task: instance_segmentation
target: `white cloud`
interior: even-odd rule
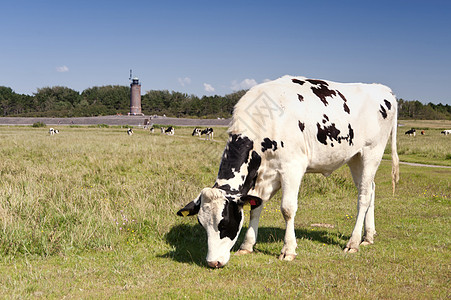
[[[215,90],[213,86],[207,83],[202,84],[204,85],[204,88],[206,92],[214,92]]]
[[[178,81],[182,87],[191,83],[191,79],[189,77],[185,77],[183,78],[178,78]]]
[[[234,91],[242,90],[245,89],[249,89],[254,86],[258,84],[257,83],[255,79],[244,79],[243,81],[239,82],[236,80],[232,81],[231,89]]]
[[[57,72],[62,72],[60,73],[64,72],[68,72],[69,70],[69,68],[65,65],[58,67],[56,69]]]

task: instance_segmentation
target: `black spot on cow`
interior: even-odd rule
[[[332,124],[328,126],[324,125],[323,128],[318,122],[317,124],[317,140],[322,143],[322,144],[327,145],[327,139],[329,138],[331,142],[331,147],[334,147],[333,141],[337,141],[340,145],[343,140],[344,140],[348,142],[350,146],[353,145],[354,132],[350,124],[348,124],[348,135],[346,136],[340,136],[340,130],[336,128],[336,127],[335,123],[332,123]]]
[[[347,99],[345,97],[340,91],[336,90],[336,91],[340,97],[341,97],[344,102],[347,102]]]
[[[387,113],[385,109],[382,105],[380,105],[380,109],[379,111],[384,119],[388,118],[387,117]]]
[[[324,81],[320,80],[312,79],[309,79],[305,80],[312,84],[315,85],[323,85],[328,86],[328,83]]]
[[[330,90],[328,87],[327,83],[324,82],[325,84],[320,84],[316,86],[312,86],[311,89],[314,94],[322,101],[325,106],[329,105],[328,104],[328,100],[327,102],[326,97],[329,97],[336,96],[336,92],[334,90]],[[324,81],[317,81],[319,82],[323,82]]]
[[[234,172],[238,172],[243,164],[248,162],[250,152],[253,147],[253,141],[247,137],[242,135],[232,134],[229,138],[228,142],[224,151],[219,169],[218,175],[218,179],[230,179],[234,177]]]
[[[348,138],[349,136],[348,142],[350,146],[353,145],[354,132],[350,124],[348,124]]]
[[[301,131],[302,132],[303,132],[305,128],[305,124],[300,121],[298,121],[298,125]]]
[[[391,110],[391,104],[388,100],[384,99],[384,102],[386,106],[388,109],[389,110]]]
[[[302,95],[298,94],[297,93],[298,97],[298,99],[301,103],[302,102],[304,101],[304,97]]]
[[[284,142],[282,140],[281,142],[281,146],[283,149],[284,145]]]
[[[344,111],[348,113],[349,114],[350,114],[350,110],[346,103],[344,101],[343,105]]]
[[[329,117],[325,114],[323,114],[323,118],[327,121],[329,121]]]
[[[273,151],[277,150],[277,142],[275,141],[270,140],[269,138],[265,138],[261,144],[262,146],[262,152],[265,152],[267,150],[273,150]]]
[[[305,83],[304,81],[294,78],[292,80],[293,84],[294,83],[302,85]]]
[[[226,201],[222,214],[223,219],[219,222],[218,227],[220,234],[221,239],[228,237],[232,240],[237,236],[242,217],[239,206],[236,202],[232,201]]]
[[[257,152],[253,151],[252,152],[251,156],[247,169],[248,169],[248,173],[244,182],[239,188],[240,194],[243,195],[247,195],[250,189],[251,189],[255,188],[256,180],[257,182],[258,172],[259,168],[261,164],[261,157]]]
[[[327,145],[327,138],[338,141],[338,137],[340,133],[340,129],[339,131],[335,126],[335,123],[330,124],[332,125],[322,127],[318,122],[317,125],[317,137],[318,141],[325,145]]]

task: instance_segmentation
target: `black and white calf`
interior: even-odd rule
[[[169,127],[167,129],[166,128],[164,132],[166,133],[164,134],[170,135],[174,135],[175,133],[175,129],[171,126]]]
[[[59,134],[59,130],[58,129],[50,128],[49,131],[49,135]]]
[[[193,131],[192,134],[192,136],[198,135],[196,136],[200,137],[202,132],[202,131],[201,129],[196,127]]]
[[[133,131],[132,128],[128,128],[127,133],[129,135],[133,135]]]
[[[412,134],[415,138],[416,134],[416,130],[415,129],[411,129],[407,131],[406,130],[405,135],[407,135],[412,136]]]
[[[207,128],[203,130],[202,129],[201,135],[205,134],[206,135],[205,139],[207,140],[211,140],[213,139],[213,135],[214,133],[213,128]]]
[[[298,193],[301,181],[305,173],[320,173],[327,176],[344,164],[348,165],[358,192],[357,216],[354,230],[345,248],[345,252],[356,252],[360,245],[372,244],[376,233],[374,217],[375,189],[374,179],[388,140],[391,134],[392,170],[393,189],[399,177],[399,162],[396,145],[397,113],[397,100],[388,87],[378,84],[345,84],[299,77],[285,76],[277,80],[261,84],[250,89],[235,106],[227,144],[223,153],[216,181],[212,188],[205,188],[196,199],[177,212],[179,216],[197,215],[200,223],[206,230],[208,243],[207,262],[210,267],[222,267],[229,261],[231,249],[235,243],[243,224],[243,204],[251,204],[250,224],[238,254],[251,253],[256,242],[259,219],[263,206],[278,190],[282,189],[281,211],[286,223],[285,237],[280,259],[290,261],[296,257],[296,243],[294,218],[298,207]]]
[[[441,134],[447,135],[451,135],[451,130],[443,130],[445,131],[441,131]]]

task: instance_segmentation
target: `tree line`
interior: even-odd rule
[[[130,90],[129,86],[110,85],[98,87],[93,87],[86,89],[81,93],[67,87],[57,86],[40,88],[32,95],[17,94],[9,87],[0,86],[0,110],[1,116],[40,117],[83,117],[122,114],[128,114],[130,105]],[[147,92],[141,97],[142,111],[145,115],[165,115],[169,117],[226,118],[231,117],[234,106],[247,91],[243,90],[222,96],[217,95],[200,97],[174,91],[162,90],[152,90]],[[451,106],[431,103],[423,104],[419,101],[410,101],[398,99],[399,119],[451,119]]]

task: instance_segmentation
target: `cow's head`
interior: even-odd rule
[[[215,268],[223,267],[229,261],[230,255],[230,251],[235,244],[243,224],[244,215],[242,207],[246,204],[251,204],[251,206],[257,206],[261,204],[261,199],[257,197],[248,195],[240,197],[236,195],[232,196],[227,195],[225,191],[218,188],[205,188],[196,199],[177,212],[177,215],[182,216],[193,215],[198,214],[198,221],[205,229],[207,233],[208,247],[208,251],[206,259],[209,266]]]

